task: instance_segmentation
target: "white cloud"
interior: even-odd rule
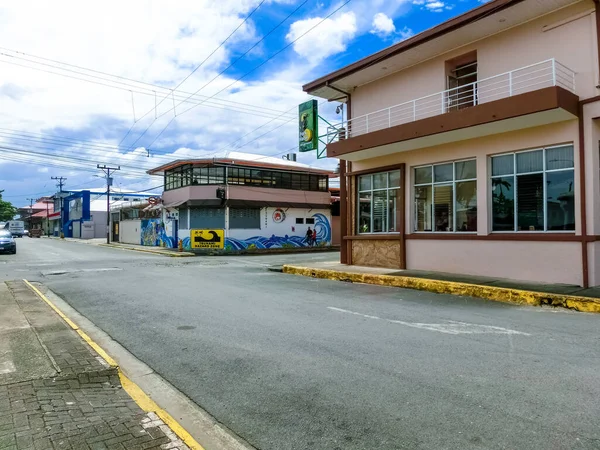
[[[313,64],[317,63],[329,56],[346,50],[347,44],[356,34],[357,30],[356,17],[354,12],[349,12],[328,18],[320,24],[317,32],[308,34],[298,41],[293,44],[295,52]],[[322,16],[297,21],[292,24],[286,38],[290,42],[292,42],[308,30],[323,20]]]
[[[433,12],[441,12],[445,10],[443,9],[450,10],[453,8],[453,5],[447,3],[439,0],[414,0],[411,2],[415,5],[422,6],[421,10],[422,9],[427,10]]]
[[[131,145],[147,126],[152,128],[137,142],[135,150],[119,151],[76,144],[54,150],[55,159],[0,154],[0,185],[10,186],[4,194],[10,200],[17,192],[23,199],[38,193],[53,193],[52,175],[68,176],[67,187],[102,185],[96,177],[95,163],[120,164],[124,169],[115,174],[115,184],[125,188],[143,189],[161,184],[161,178],[138,178],[143,171],[183,156],[198,157],[236,148],[241,151],[272,155],[289,150],[297,141],[296,123],[276,120],[230,146],[233,141],[272,119],[233,111],[199,106],[184,114],[185,105],[177,106],[178,116],[148,154],[141,146],[148,146],[173,116],[172,112],[154,121],[154,97],[135,93],[133,106],[130,92],[100,86],[0,62],[0,128],[31,133],[65,136],[117,145],[132,122],[134,105],[137,119],[148,110],[152,113],[137,123],[124,145]],[[45,3],[36,4],[36,14],[31,15],[31,7],[20,3],[0,5],[0,42],[12,49],[151,83],[174,87],[232,32],[260,0],[180,1],[175,9],[166,3],[140,0],[123,3],[111,0],[90,7],[77,1],[61,3],[61,8]],[[307,99],[301,88],[311,67],[286,62],[282,54],[264,67],[269,70],[258,80],[248,79],[219,94],[219,98],[254,105],[264,110],[291,111],[287,114],[295,117],[297,104]],[[248,20],[180,89],[190,92],[196,91],[260,38],[252,20]],[[345,44],[355,29],[352,15],[338,14],[302,39],[312,40],[331,29],[343,28],[340,46]],[[45,144],[16,140],[0,132],[0,144],[42,152],[50,151]],[[235,78],[225,75],[210,84],[200,94],[211,95],[233,82]],[[87,164],[88,172],[52,165],[66,163],[61,157],[79,158],[74,164]],[[316,165],[315,152],[300,155],[301,162]],[[172,109],[172,99],[167,99],[158,109],[158,115]],[[328,38],[318,44],[319,50],[330,45]],[[258,61],[237,70],[238,75],[262,60]],[[281,125],[276,131],[243,145]],[[277,49],[286,44],[275,41],[272,45]],[[323,161],[318,164],[335,165],[333,161]],[[322,114],[331,114],[326,104]],[[0,57],[0,61],[11,61],[10,57]],[[135,172],[123,166],[134,166]]]
[[[392,19],[383,13],[376,13],[373,18],[371,33],[376,34],[379,36],[384,37],[396,32],[396,28]]]
[[[396,42],[402,41],[407,39],[413,36],[414,34],[413,30],[405,26],[403,29],[397,31],[398,40]]]

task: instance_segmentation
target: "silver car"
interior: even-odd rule
[[[6,230],[0,230],[0,251],[7,253],[16,254],[17,249],[16,247],[16,243],[10,231]]]

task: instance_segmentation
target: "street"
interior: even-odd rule
[[[0,281],[23,279],[43,283],[217,419],[259,450],[306,449],[600,449],[600,316],[558,309],[523,307],[463,297],[299,277],[267,271],[268,266],[291,262],[336,260],[338,253],[174,258],[57,240],[18,238],[18,255],[0,255]]]

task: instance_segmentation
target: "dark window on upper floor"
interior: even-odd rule
[[[227,183],[231,185],[238,185],[271,188],[324,192],[328,191],[328,175],[278,171],[267,169],[245,168],[246,167],[200,166],[185,165],[164,171],[164,190],[170,190],[193,185],[219,185]],[[224,178],[227,172],[227,180]]]

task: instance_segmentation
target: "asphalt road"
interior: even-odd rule
[[[265,450],[306,449],[600,449],[600,316],[544,308],[522,307],[468,298],[365,285],[356,285],[268,272],[269,264],[334,259],[337,254],[228,257],[172,258],[46,239],[19,239],[18,255],[0,255],[0,279],[28,278],[45,284],[210,413],[257,448]]]

